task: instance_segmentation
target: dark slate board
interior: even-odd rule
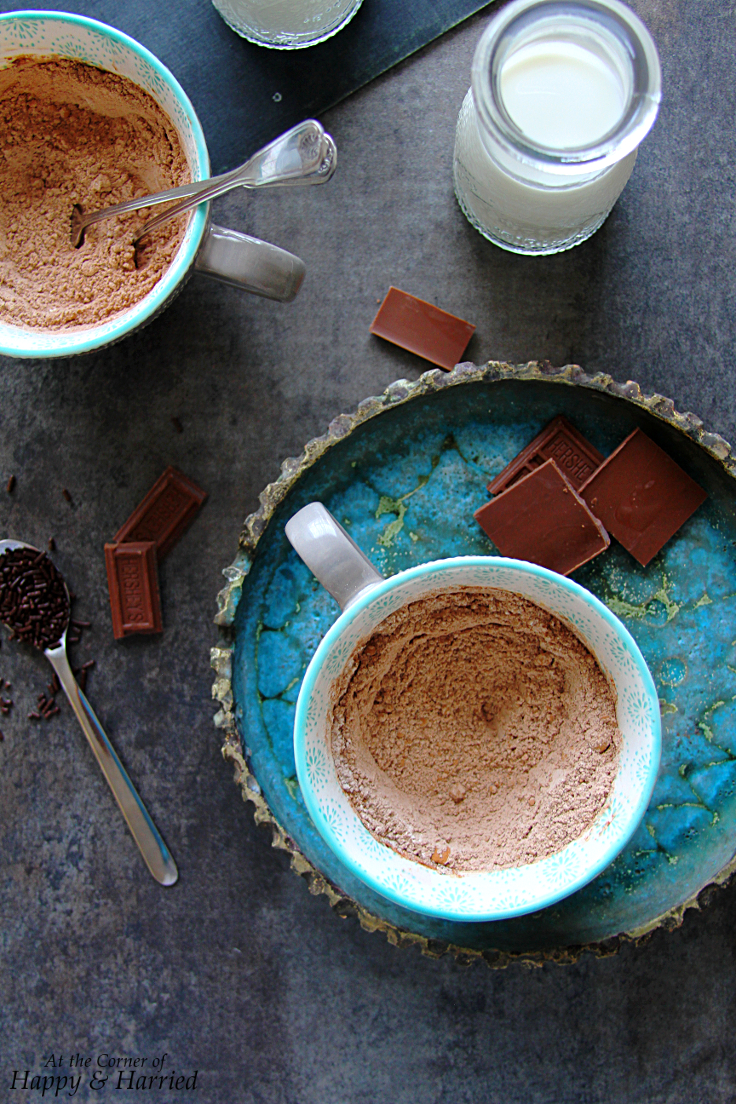
[[[333,38],[317,46],[295,51],[265,49],[245,41],[228,27],[208,0],[179,0],[173,5],[157,5],[154,0],[77,0],[73,12],[106,22],[131,35],[158,56],[172,71],[189,95],[204,127],[214,174],[235,166],[271,138],[308,116],[318,115],[485,6],[488,0],[365,0],[352,21]],[[70,4],[41,3],[28,6],[38,10],[70,11]],[[0,12],[18,11],[22,5],[2,0]]]

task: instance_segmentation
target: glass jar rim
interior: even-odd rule
[[[654,124],[661,99],[661,69],[657,48],[649,31],[636,14],[619,0],[513,0],[492,18],[477,45],[472,66],[472,93],[482,129],[511,156],[538,169],[562,175],[597,172],[618,162],[636,149]],[[523,33],[532,42],[534,27],[548,26],[561,17],[571,28],[577,23],[582,31],[596,33],[616,45],[631,67],[632,88],[624,113],[615,127],[594,144],[566,149],[547,147],[532,140],[516,125],[503,104],[499,85],[501,68],[509,56],[513,42]]]

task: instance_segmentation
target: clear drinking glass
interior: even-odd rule
[[[476,47],[470,88],[461,108],[457,124],[454,158],[454,190],[464,214],[481,234],[504,249],[523,254],[549,254],[571,248],[591,236],[605,220],[631,174],[639,145],[655,121],[661,96],[661,71],[655,43],[641,20],[619,0],[514,0],[492,19]]]
[[[213,4],[230,27],[243,37],[256,44],[278,49],[295,49],[307,47],[321,42],[335,34],[347,24],[360,7],[362,0],[213,0]]]

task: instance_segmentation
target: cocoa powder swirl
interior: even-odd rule
[[[82,247],[74,249],[70,241],[70,218],[75,203],[89,211],[188,182],[191,174],[176,127],[150,95],[127,78],[77,60],[20,56],[0,72],[0,321],[10,325],[50,330],[95,326],[134,306],[155,287],[175,256],[185,232],[188,216],[181,216],[150,234],[139,249],[134,244],[152,210],[147,209],[108,219],[88,229]]]
[[[340,782],[361,820],[378,839],[416,861],[458,872],[488,870],[531,863],[559,851],[588,828],[605,805],[615,774],[621,740],[612,692],[594,656],[567,624],[527,599],[507,591],[469,587],[425,596],[387,617],[353,655],[334,697],[332,747]]]

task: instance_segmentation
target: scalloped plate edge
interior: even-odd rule
[[[630,402],[688,435],[736,479],[736,461],[730,444],[721,436],[706,429],[697,414],[676,411],[673,400],[656,393],[646,394],[635,381],[618,382],[606,373],[587,374],[578,364],[555,368],[547,361],[515,365],[491,361],[483,365],[461,362],[449,374],[437,368],[421,375],[417,381],[398,379],[380,395],[365,398],[352,413],[339,415],[330,422],[326,433],[309,441],[300,456],[284,459],[279,477],[259,494],[259,509],[245,519],[239,542],[239,550],[234,562],[222,571],[228,583],[217,596],[218,610],[215,621],[220,631],[220,643],[211,649],[211,665],[216,675],[211,694],[220,706],[213,723],[225,735],[221,755],[234,764],[234,780],[240,787],[244,801],[252,802],[255,822],[271,829],[271,845],[290,854],[291,868],[306,880],[312,895],[325,894],[331,907],[340,917],[355,916],[364,930],[384,932],[390,944],[399,947],[417,946],[425,956],[436,958],[449,953],[461,964],[481,959],[494,968],[504,968],[515,962],[538,967],[548,960],[567,965],[576,962],[585,951],[601,958],[615,954],[624,943],[643,943],[658,929],[674,930],[682,924],[686,911],[706,905],[714,889],[727,883],[736,870],[736,854],[708,885],[679,905],[637,929],[620,934],[605,941],[539,952],[512,952],[469,949],[403,930],[369,912],[335,888],[307,858],[276,820],[248,766],[236,724],[232,686],[232,634],[230,629],[257,546],[274,512],[304,471],[360,424],[397,405],[446,388],[472,382],[493,382],[505,380],[538,380],[606,392]]]

